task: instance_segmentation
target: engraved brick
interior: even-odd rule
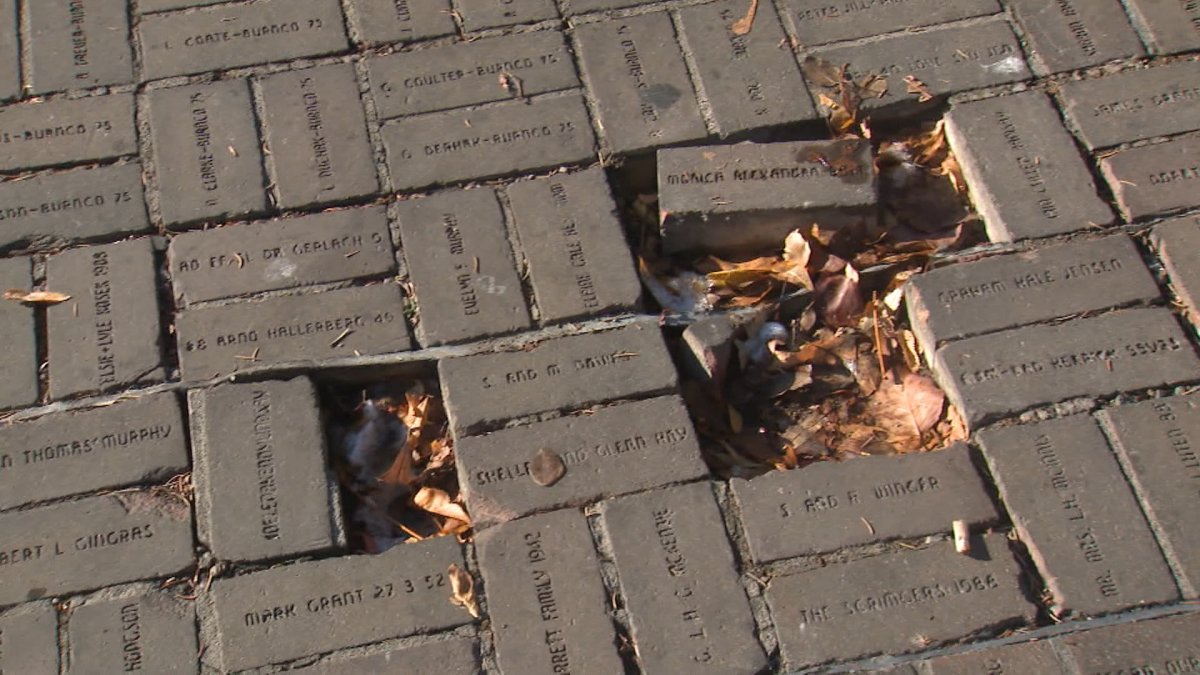
[[[991,534],[972,538],[972,556],[958,554],[949,541],[937,542],[927,549],[894,553],[833,565],[798,574],[774,579],[765,593],[772,610],[784,660],[792,668],[885,653],[894,654],[918,650],[983,631],[1025,623],[1032,619],[1034,607],[1027,602],[1022,589],[1020,568],[1008,550],[1004,535]]]
[[[460,110],[392,121],[384,125],[382,130],[394,187],[400,190],[411,190],[428,186],[544,169],[585,161],[595,157],[595,141],[582,97],[570,96],[536,99],[530,103],[516,101],[474,110]]]
[[[331,549],[345,544],[337,489],[326,468],[326,450],[315,389],[307,379],[230,385],[189,392],[190,425],[194,444],[198,537],[219,558],[225,560],[262,560]]]
[[[194,605],[165,592],[150,592],[133,595],[124,594],[89,599],[71,609],[67,626],[69,657],[67,673],[100,673],[139,672],[191,674],[199,672],[196,626]]]
[[[1113,223],[1114,213],[1098,195],[1090,172],[1050,100],[1041,92],[1032,91],[955,105],[947,118],[946,131],[953,150],[959,161],[977,209],[983,217],[991,241],[1007,241],[1048,236]]]
[[[783,0],[780,5],[792,33],[801,45],[807,46],[903,31],[916,27],[933,25],[974,16],[997,13],[1001,10],[996,0],[972,0],[950,3],[933,0],[915,0],[899,3],[862,2],[834,3],[823,0]]]
[[[1191,131],[1200,127],[1200,86],[1195,85],[1200,76],[1200,61],[1180,61],[1167,65],[1126,71],[1112,75],[1062,83],[1060,91],[1065,104],[1064,109],[1077,128],[1082,139],[1093,150],[1136,140]]]
[[[153,79],[328,54],[346,50],[349,45],[338,0],[260,0],[254,3],[201,9],[197,11],[143,16],[137,26],[137,35],[142,46],[144,78]]]
[[[473,31],[558,18],[558,13],[553,0],[477,0],[459,4],[456,9],[460,12],[465,31]]]
[[[0,341],[5,346],[0,361],[0,368],[5,374],[0,380],[0,410],[31,405],[37,401],[39,384],[35,312],[33,308],[9,301],[0,305]],[[32,289],[31,258],[0,259],[0,285],[5,289]]]
[[[657,326],[651,323],[638,323],[614,330],[545,340],[524,350],[444,359],[439,362],[440,379],[449,417],[455,430],[460,434],[475,432],[512,418],[556,409],[575,409],[608,400],[673,390],[678,380]]]
[[[213,582],[211,595],[219,639],[206,653],[205,662],[226,672],[280,662],[387,639],[448,628],[471,622],[470,614],[449,602],[451,594],[445,571],[451,563],[463,566],[461,546],[451,537],[443,537],[398,547],[381,554],[301,562]]]
[[[29,422],[0,427],[0,462],[6,466],[0,477],[0,508],[5,509],[33,502],[142,483],[157,483],[189,470],[189,453],[179,403],[172,392],[121,401],[113,405],[72,412],[53,413]]]
[[[911,322],[926,354],[932,354],[941,342],[1103,309],[1158,299],[1161,291],[1133,242],[1128,236],[1118,235],[1089,241],[1078,241],[943,267],[912,277],[906,289],[906,302]]]
[[[966,446],[959,443],[936,453],[855,459],[848,462],[826,462],[807,467],[803,471],[775,472],[748,481],[738,480],[731,483],[740,507],[752,558],[759,563],[880,541],[950,532],[952,521],[960,519],[975,527],[994,523],[999,518]]]
[[[0,606],[46,597],[59,596],[131,581],[169,576],[193,566],[193,540],[190,508],[185,500],[165,494],[132,491],[94,497],[28,510],[0,514],[0,530],[5,536],[4,564],[0,565]]]
[[[367,63],[380,117],[385,118],[449,109],[572,88],[580,84],[562,33],[558,31],[540,31],[450,44],[372,58]],[[507,86],[499,80],[506,75],[512,79]]]
[[[585,414],[496,431],[482,436],[458,437],[456,446],[459,478],[475,522],[480,526],[566,505],[581,505],[605,496],[622,494],[708,475],[690,421],[678,397],[665,397],[644,401],[619,404]],[[567,468],[565,474],[551,486],[538,486],[530,476],[530,464],[541,449],[549,450],[561,457]]]
[[[281,207],[293,208],[348,199],[374,193],[379,186],[356,76],[352,64],[333,64],[307,70],[273,74],[262,80],[264,115],[264,135],[274,169]]]
[[[211,300],[264,291],[389,274],[397,267],[384,207],[371,206],[331,211],[291,218],[182,233],[172,237],[168,252],[169,266],[176,294],[188,302]]]
[[[1143,47],[1128,19],[1119,0],[1065,0],[1049,3],[1036,0],[1018,0],[1013,4],[1016,14],[1025,31],[1025,36],[1031,45],[1034,58],[1043,66],[1045,72],[1054,73],[1087,67],[1122,58],[1143,55]]]
[[[576,25],[575,32],[584,77],[595,100],[599,127],[609,149],[617,153],[629,153],[680,142],[701,139],[707,135],[680,47],[676,41],[671,20],[665,11],[595,23]]]
[[[1036,673],[1040,675],[1067,674],[1066,670],[1056,654],[1050,642],[1030,642],[1021,644],[998,647],[957,655],[940,657],[927,661],[926,665],[930,675],[969,675],[977,673]]]
[[[646,672],[681,673],[759,673],[768,665],[755,636],[756,628],[710,483],[704,482],[625,497],[606,504],[603,514],[631,624],[639,662]]]
[[[0,183],[0,221],[3,225],[3,232],[0,236],[0,247],[16,244],[52,246],[65,241],[80,241],[145,232],[151,228],[146,210],[140,163],[127,163],[36,175],[27,179]]]
[[[1100,417],[1111,431],[1115,447],[1127,468],[1127,473],[1140,496],[1145,511],[1167,558],[1180,574],[1180,586],[1189,600],[1200,596],[1200,541],[1195,536],[1195,515],[1200,504],[1200,457],[1196,443],[1200,436],[1200,407],[1195,396],[1156,399],[1101,411]]]
[[[1021,540],[1026,544],[1058,606],[1072,613],[1096,615],[1149,604],[1157,604],[1177,599],[1179,593],[1144,518],[1097,423],[1090,416],[1076,416],[1030,425],[985,431],[977,435],[986,459]]]
[[[617,9],[642,5],[652,4],[658,0],[559,0],[564,15],[568,16],[613,9]]]
[[[1165,222],[1155,227],[1151,234],[1151,238],[1167,272],[1176,295],[1186,304],[1193,324],[1200,323],[1200,216],[1190,216]]]
[[[151,91],[148,96],[151,128],[162,215],[167,224],[182,224],[202,220],[241,215],[264,210],[267,206],[260,145],[255,124],[248,82],[240,80],[228,80],[206,84]]]
[[[624,670],[615,647],[614,627],[606,611],[609,600],[601,582],[600,567],[585,517],[576,510],[562,510],[511,522],[476,534],[476,545],[487,590],[497,661],[503,672],[538,675],[585,670],[601,673],[618,673]]]
[[[845,225],[874,217],[877,207],[870,143],[849,141],[724,145],[665,149],[658,152],[659,215],[662,226],[664,251],[673,252],[696,248],[723,249],[778,247],[797,222],[821,222],[829,226]]]
[[[50,257],[47,263],[47,288],[71,295],[71,300],[46,308],[49,358],[49,393],[53,399],[85,392],[111,390],[128,384],[157,382],[164,378],[162,339],[157,293],[157,266],[151,241],[144,238],[108,245],[77,248]]]
[[[398,206],[402,245],[409,252],[407,266],[419,304],[420,319],[416,327],[419,340],[426,346],[464,341],[490,335],[512,332],[529,327],[530,320],[512,252],[506,235],[503,215],[495,193],[490,189],[445,191],[425,199],[403,201]]]
[[[225,1],[223,0],[139,0],[138,5],[139,12],[146,13],[215,4]]]
[[[425,0],[421,2],[406,0],[351,0],[350,5],[355,11],[352,16],[360,39],[367,43],[400,42],[411,42],[453,34],[456,30],[449,0]]]
[[[1134,21],[1149,38],[1150,45],[1155,54],[1167,54],[1195,50],[1200,44],[1200,6],[1191,3],[1179,2],[1164,2],[1156,0],[1129,0],[1127,6]]]
[[[1200,205],[1200,194],[1196,191],[1200,181],[1200,135],[1175,138],[1164,143],[1127,149],[1100,159],[1100,167],[1114,193],[1123,217],[1131,221],[1181,210]]]
[[[138,152],[134,122],[132,94],[111,94],[77,99],[57,99],[49,101],[24,103],[0,109],[0,171],[9,171],[99,160],[131,154]]]
[[[640,294],[640,287],[603,169],[596,167],[574,174],[558,174],[512,184],[506,188],[515,229],[519,237],[542,321],[559,321],[636,308]]]
[[[432,643],[365,656],[356,655],[348,658],[331,658],[312,667],[313,674],[332,675],[377,675],[381,673],[403,673],[407,675],[476,675],[482,671],[477,654],[478,649],[474,641],[469,639],[449,639]],[[299,668],[307,673],[307,669]]]
[[[1188,673],[1200,669],[1200,649],[1195,638],[1200,631],[1200,615],[1191,614],[1102,627],[1065,636],[1058,640],[1078,671],[1089,675],[1103,673]]]
[[[1077,319],[1063,324],[1027,327],[961,340],[941,347],[936,354],[934,366],[938,381],[972,426],[1003,415],[1078,397],[1094,397],[1200,379],[1200,362],[1173,314],[1166,309],[1126,309],[1094,318]]]
[[[16,0],[0,0],[0,101],[18,97],[21,92],[21,80],[18,37],[18,22]]]
[[[131,42],[129,36],[129,13],[127,0],[94,0],[86,3],[41,2],[30,4],[27,13],[30,29],[30,91],[36,93],[129,83],[133,81]]]
[[[0,671],[15,673],[59,673],[58,613],[50,603],[29,603],[0,614]]]

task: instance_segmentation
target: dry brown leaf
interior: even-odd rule
[[[529,474],[534,483],[542,487],[548,487],[553,485],[561,479],[566,473],[566,465],[559,454],[543,447],[535,455],[529,466]]]
[[[70,300],[72,296],[67,294],[49,291],[26,291],[18,289],[9,289],[4,292],[4,299],[30,304],[53,305]]]
[[[785,239],[783,251],[783,258],[791,265],[779,275],[785,281],[809,290],[813,289],[814,285],[807,268],[812,252],[811,244],[799,230],[793,230]]]
[[[474,590],[474,581],[469,572],[460,568],[455,563],[451,563],[447,570],[452,594],[450,600],[453,605],[462,607],[474,618],[479,618],[479,609]]]
[[[918,95],[918,102],[924,103],[935,98],[926,85],[920,80],[911,74],[904,77],[903,79],[906,84],[906,93]]]
[[[889,442],[902,452],[918,450],[924,445],[925,435],[932,430],[941,418],[945,402],[945,395],[932,379],[920,374],[905,372],[898,383],[889,377],[884,377],[878,389],[865,405],[865,413],[874,419],[875,425],[885,433]]]
[[[758,6],[759,0],[750,0],[750,4],[745,15],[733,24],[730,28],[735,36],[742,36],[748,34],[752,28]]]
[[[844,274],[823,275],[815,285],[815,302],[818,315],[826,325],[836,327],[848,327],[856,325],[866,307],[856,279]]]
[[[424,485],[413,497],[413,504],[428,512],[465,523],[470,524],[470,517],[462,506],[454,502],[446,491]]]
[[[870,96],[876,98],[883,98],[887,94],[889,86],[886,78],[876,75],[869,75],[862,78],[856,83],[859,90],[860,96]]]

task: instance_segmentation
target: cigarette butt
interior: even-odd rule
[[[970,536],[969,530],[965,520],[953,520],[953,528],[954,542],[956,551],[961,554],[969,554],[971,549],[969,536]]]

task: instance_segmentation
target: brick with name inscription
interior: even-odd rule
[[[602,513],[630,620],[639,662],[645,672],[678,673],[751,674],[763,671],[767,659],[755,636],[756,628],[711,484],[703,482],[620,498],[606,503]]]
[[[1178,572],[1181,588],[1188,599],[1200,598],[1200,540],[1196,536],[1195,515],[1200,504],[1200,448],[1196,445],[1200,437],[1200,404],[1195,396],[1176,396],[1103,410],[1099,416],[1110,431],[1114,444],[1140,497],[1145,511],[1167,558]]]
[[[132,94],[109,94],[83,98],[28,102],[0,108],[0,171],[11,171],[85,162],[135,154],[138,150],[134,120],[134,100]]]
[[[70,608],[66,628],[69,657],[67,673],[104,673],[137,672],[166,673],[182,675],[199,673],[197,632],[194,605],[164,591],[106,593],[84,600]]]
[[[581,66],[586,83],[595,101],[599,127],[608,149],[616,153],[631,153],[665,145],[705,138],[707,133],[680,47],[674,38],[674,29],[667,12],[655,12],[636,16],[619,18],[597,23],[579,24],[575,28]]]
[[[1186,209],[1200,205],[1200,159],[1200,134],[1175,138],[1166,142],[1123,150],[1100,159],[1100,167],[1113,192],[1123,216],[1130,222]]]
[[[1063,636],[1058,641],[1076,672],[1092,675],[1125,673],[1150,675],[1200,672],[1200,645],[1195,638],[1200,632],[1200,615],[1192,613],[1181,615],[1107,626]]]
[[[761,563],[879,541],[950,532],[952,520],[963,520],[975,528],[995,523],[999,518],[966,445],[957,444],[939,452],[895,457],[867,457],[844,462],[823,462],[798,471],[774,472],[749,481],[737,480],[731,484],[741,510],[746,537],[753,560]]]
[[[1164,2],[1156,0],[1129,0],[1126,4],[1134,21],[1147,36],[1153,52],[1157,54],[1168,54],[1195,50],[1200,44],[1200,6],[1190,2]]]
[[[449,0],[426,0],[422,1],[402,0],[350,0],[350,6],[354,11],[350,17],[358,32],[358,39],[369,44],[389,42],[413,42],[453,34],[456,29]]]
[[[50,603],[40,602],[22,605],[0,614],[0,672],[19,674],[28,673],[58,673],[60,668],[57,611]]]
[[[19,97],[21,90],[21,80],[18,35],[18,21],[16,0],[0,0],[0,101]]]
[[[605,496],[622,494],[706,476],[695,433],[680,399],[670,396],[643,401],[625,403],[530,425],[504,429],[480,436],[457,437],[458,475],[476,526],[483,526],[551,508],[588,503]],[[566,473],[551,486],[535,486],[529,466],[541,448],[556,453],[566,466]]]
[[[47,288],[70,295],[70,301],[46,307],[50,397],[59,398],[86,392],[107,391],[126,385],[152,383],[166,378],[158,301],[155,253],[150,238],[143,238],[107,245],[76,248],[51,256],[47,262]]]
[[[465,109],[390,121],[381,127],[394,187],[399,190],[411,190],[431,186],[540,170],[586,161],[595,157],[595,139],[582,97],[573,95],[537,98],[530,102],[514,101],[472,110]]]
[[[1151,233],[1151,240],[1166,270],[1176,295],[1184,302],[1189,311],[1189,317],[1193,324],[1200,324],[1200,216],[1190,216],[1164,222],[1156,226]]]
[[[189,470],[189,452],[179,402],[172,392],[119,401],[113,405],[77,411],[53,413],[31,421],[0,427],[0,510],[29,503],[105,489],[113,489],[141,483],[157,483]]]
[[[1117,59],[1144,55],[1144,49],[1119,0],[1057,0],[1052,3],[1035,0],[1016,0],[1012,5],[1016,15],[1025,30],[1025,39],[1031,44],[1034,61],[1042,66],[1044,72],[1053,73],[1093,66]]]
[[[1008,414],[1079,397],[1095,397],[1200,379],[1200,361],[1174,315],[1167,309],[1139,307],[1053,325],[1033,326],[964,339],[940,347],[934,358],[935,377],[971,426]]]
[[[503,213],[495,192],[489,188],[442,192],[426,198],[399,202],[398,209],[402,246],[407,252],[407,266],[418,302],[419,320],[415,328],[421,344],[427,346],[460,342],[485,336],[513,332],[529,327],[530,319],[512,251],[506,235]]]
[[[1092,616],[1134,607],[1170,602],[1180,595],[1144,517],[1098,424],[1089,416],[1075,416],[1040,423],[981,432],[977,438],[1015,527],[1059,607],[1069,613]]]
[[[221,560],[261,560],[322,551],[345,545],[338,491],[326,467],[326,447],[314,386],[305,378],[227,385],[189,392],[188,397],[195,463],[196,507],[199,539]]]
[[[1072,120],[1084,142],[1092,149],[1099,149],[1137,140],[1192,131],[1200,128],[1200,77],[1200,61],[1179,61],[1168,65],[1129,70],[1101,77],[1062,82],[1060,89],[1065,111]]]
[[[372,58],[366,61],[380,118],[386,118],[449,109],[579,87],[580,83],[563,35],[556,30],[509,35],[466,42],[459,42]],[[501,80],[510,78],[507,84]]]
[[[402,673],[406,675],[476,675],[482,671],[478,656],[478,648],[474,640],[459,638],[438,641],[417,646],[368,655],[356,655],[346,658],[330,658],[306,669],[302,667],[296,670],[325,675],[378,675],[382,673]]]
[[[457,6],[465,30],[472,31],[529,23],[558,18],[558,12],[553,0],[476,0],[468,3],[463,3]]]
[[[133,81],[132,50],[129,34],[129,13],[127,0],[94,0],[87,2],[43,2],[31,4],[27,11],[30,33],[29,45],[30,92],[37,93],[129,83]]]
[[[142,13],[146,13],[208,5],[224,2],[226,0],[139,0],[137,9]]]
[[[617,9],[652,4],[657,0],[560,0],[560,6],[565,16],[570,16],[612,9]]]
[[[934,0],[910,0],[906,2],[879,2],[868,0],[835,3],[827,0],[783,0],[780,6],[792,33],[800,45],[808,46],[897,32],[977,16],[996,13],[1002,10],[995,0],[969,0],[951,3]]]
[[[0,303],[0,339],[5,347],[0,362],[4,375],[0,380],[0,410],[30,405],[38,401],[39,389],[36,322],[34,309],[14,302]],[[18,258],[0,259],[0,285],[5,289],[32,289],[32,258]]]
[[[970,675],[978,673],[1000,674],[1007,673],[1023,673],[1043,675],[1066,675],[1067,671],[1049,641],[1042,641],[988,648],[984,650],[936,658],[925,662],[929,675]]]
[[[195,11],[146,15],[137,24],[137,34],[142,47],[143,76],[147,80],[334,53],[346,50],[349,46],[339,0],[259,0],[251,4],[199,9]]]
[[[451,425],[459,435],[478,432],[509,419],[546,411],[575,409],[609,400],[670,391],[677,386],[677,377],[657,324],[640,322],[617,329],[545,340],[520,351],[490,353],[444,359],[439,362],[440,381]]]
[[[1035,611],[1024,595],[1019,565],[1009,552],[1007,539],[1001,534],[988,534],[971,538],[972,555],[958,554],[950,541],[940,541],[923,550],[894,553],[832,565],[807,572],[773,579],[766,592],[786,665],[795,668],[880,654],[896,654],[915,651],[984,631],[1029,623]]]
[[[41,174],[19,180],[0,182],[0,246],[23,245],[45,248],[72,241],[83,241],[144,232],[150,229],[139,162],[120,164]]]
[[[227,672],[271,664],[393,638],[454,627],[471,622],[468,612],[451,604],[447,568],[452,562],[463,568],[462,548],[453,537],[440,537],[413,544],[397,546],[384,553],[300,562],[213,582],[211,594],[214,619],[220,637],[203,656],[204,663]]]
[[[954,105],[946,119],[947,137],[958,160],[978,211],[983,218],[990,240],[997,242],[1049,236],[1113,223],[1115,215],[1099,196],[1089,168],[1077,150],[1074,140],[1063,125],[1058,112],[1045,94],[1035,91],[1021,93]]]
[[[624,670],[616,649],[613,625],[607,613],[609,599],[601,581],[601,569],[585,516],[576,510],[562,510],[513,521],[476,534],[476,545],[487,592],[497,661],[502,672],[536,675],[570,672],[620,673]]]
[[[169,268],[176,295],[190,303],[278,289],[390,274],[397,267],[384,207],[369,206],[329,211],[290,218],[181,233],[172,237],[168,251]]]
[[[263,211],[267,206],[261,151],[248,81],[227,80],[206,84],[155,90],[148,94],[149,116],[162,217],[167,224],[185,224],[205,219],[214,219]]]
[[[261,81],[264,114],[263,119],[264,134],[274,172],[281,207],[294,208],[349,199],[373,193],[380,189],[357,80],[352,64],[332,64],[311,69],[272,74]]]
[[[906,303],[913,328],[926,354],[932,354],[942,342],[1088,312],[1158,299],[1161,292],[1133,240],[1123,234],[1093,240],[1082,240],[942,267],[911,277],[906,290]]]
[[[664,149],[658,152],[659,213],[665,251],[674,252],[699,248],[713,250],[765,247],[777,248],[789,232],[797,228],[797,222],[820,222],[827,227],[843,226],[874,217],[877,209],[874,174],[870,144],[856,139],[827,142],[748,143]]]
[[[0,532],[5,537],[4,550],[0,550],[0,606],[47,597],[59,596],[125,582],[170,576],[194,565],[191,509],[185,498],[163,493],[139,491],[125,491],[37,508],[0,514]]]
[[[603,169],[594,167],[574,174],[558,174],[510,184],[506,189],[513,222],[528,269],[540,316],[543,321],[558,321],[634,309],[637,305],[641,289]]]

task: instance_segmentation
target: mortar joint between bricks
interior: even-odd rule
[[[357,58],[352,61],[365,118],[368,141],[372,149],[372,158],[378,178],[381,192],[386,195],[391,195],[394,189],[389,166],[387,162],[387,154],[381,131],[383,121],[379,117],[369,76],[366,58]],[[394,199],[388,199],[389,207],[389,221],[394,224]],[[394,241],[397,251],[400,251],[398,229],[394,229]]]
[[[512,252],[525,303],[529,311],[531,321],[536,325],[542,322],[541,312],[533,286],[531,277],[532,271],[516,226],[516,218],[509,197],[506,185],[497,185],[493,189],[501,209],[503,225],[506,239]]]
[[[603,500],[583,509],[596,553],[600,564],[601,580],[607,596],[606,611],[612,621],[617,642],[615,646],[624,666],[626,675],[633,675],[641,672],[636,657],[637,650],[633,638],[633,630],[618,569],[612,551],[612,547],[604,517],[604,508],[607,500]],[[620,649],[622,643],[629,649]]]
[[[682,19],[677,11],[669,11],[669,15],[674,33],[674,37],[685,65],[699,110],[709,136],[718,136],[719,128],[704,86],[699,66],[695,62],[693,51],[687,40],[686,34],[683,28]]]

